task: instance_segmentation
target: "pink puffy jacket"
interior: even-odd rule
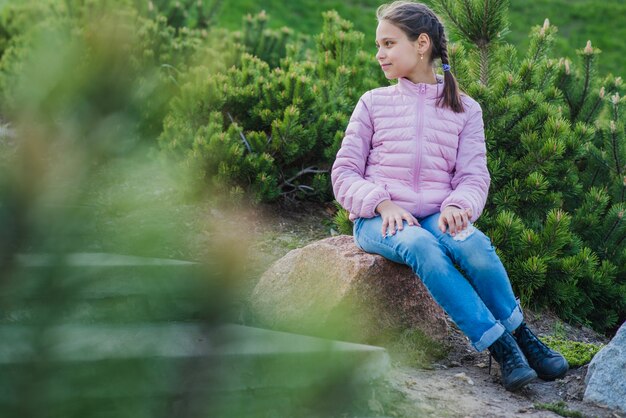
[[[435,213],[449,205],[472,209],[472,222],[478,219],[484,208],[490,184],[490,177],[486,164],[486,150],[481,106],[474,100],[465,94],[460,95],[466,112],[456,114],[448,108],[436,107],[436,100],[443,90],[443,77],[437,75],[438,84],[416,83],[401,77],[396,85],[374,89],[364,94],[360,99],[350,119],[342,144],[332,168],[331,177],[334,194],[339,203],[350,212],[351,221],[361,216],[367,218],[377,216],[375,209],[382,201],[389,199],[419,218]]]

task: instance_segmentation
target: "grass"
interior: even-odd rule
[[[581,412],[573,410],[568,409],[566,403],[562,401],[551,403],[538,403],[534,404],[534,409],[546,410],[554,412],[559,415],[564,417],[583,418],[585,417]]]
[[[386,334],[381,335],[379,341],[375,341],[374,345],[381,346],[386,348],[393,362],[400,365],[418,368],[430,368],[433,361],[439,360],[445,357],[447,353],[446,347],[440,343],[434,341],[418,329],[412,329],[394,330],[390,329]]]
[[[617,75],[626,76],[626,48],[622,41],[626,35],[626,2],[615,0],[601,2],[590,0],[533,0],[524,2],[510,2],[510,42],[517,46],[523,51],[528,47],[528,35],[530,26],[542,24],[545,18],[549,18],[551,23],[559,28],[554,49],[557,56],[563,56],[576,57],[575,50],[583,48],[588,40],[592,41],[592,46],[600,48],[603,52],[600,56],[598,66],[601,75],[610,72]]]
[[[626,36],[626,3],[620,0],[609,0],[602,2],[594,0],[530,0],[523,2],[510,2],[509,17],[510,33],[503,38],[518,48],[518,56],[522,56],[528,45],[528,35],[532,26],[542,25],[545,18],[549,18],[551,23],[559,28],[553,52],[555,56],[565,56],[576,59],[575,50],[583,48],[589,39],[594,47],[599,47],[603,52],[599,59],[598,66],[601,75],[610,72],[616,75],[626,76],[626,47],[622,41]],[[337,10],[342,17],[354,23],[355,28],[365,34],[365,49],[375,55],[374,36],[376,26],[375,9],[384,2],[380,0],[302,0],[291,2],[285,2],[278,0],[234,0],[224,3],[217,17],[218,25],[232,29],[240,29],[243,15],[257,13],[264,9],[270,16],[269,26],[275,28],[286,26],[310,35],[319,34],[322,24],[321,12],[332,9]],[[423,0],[425,4],[432,5],[432,0]]]

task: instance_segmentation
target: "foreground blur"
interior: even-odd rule
[[[371,393],[357,394],[353,372],[358,363],[342,361],[332,354],[344,348],[328,343],[254,331],[231,325],[238,316],[232,308],[247,248],[253,238],[247,235],[245,224],[237,234],[228,233],[200,206],[213,192],[192,179],[201,178],[193,168],[161,158],[145,122],[155,116],[145,114],[169,99],[161,67],[139,63],[131,53],[137,49],[135,17],[120,11],[109,15],[102,6],[97,13],[80,15],[80,26],[63,19],[34,32],[12,89],[12,103],[0,118],[12,128],[0,137],[0,405],[0,416],[113,416],[118,417],[193,416],[327,416],[360,408],[354,400]]]

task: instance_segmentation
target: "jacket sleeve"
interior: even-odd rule
[[[473,106],[468,109],[468,115],[466,123],[459,136],[459,143],[456,160],[455,173],[451,182],[453,190],[441,205],[442,211],[446,206],[453,205],[463,209],[472,208],[472,216],[469,220],[473,222],[479,218],[485,206],[491,180],[487,167],[484,126],[481,106],[475,101]]]
[[[380,202],[390,199],[390,195],[385,188],[370,181],[364,179],[366,165],[370,150],[374,131],[369,108],[366,102],[370,100],[370,92],[363,95],[358,102],[352,114],[341,145],[331,171],[331,180],[334,194],[338,202],[347,210],[358,217],[370,218],[376,216],[375,209]]]

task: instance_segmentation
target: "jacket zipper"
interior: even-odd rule
[[[424,84],[420,84],[418,92],[418,127],[416,154],[416,167],[414,175],[414,189],[418,196],[418,204],[417,211],[418,217],[421,212],[423,204],[421,190],[418,191],[418,186],[421,174],[421,170],[423,151],[423,115],[426,87]]]

